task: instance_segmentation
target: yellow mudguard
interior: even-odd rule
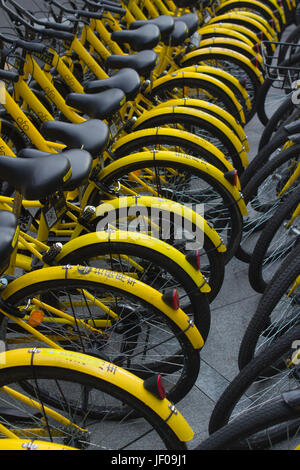
[[[59,264],[63,258],[84,247],[97,244],[111,242],[115,242],[145,247],[155,251],[175,262],[186,271],[203,293],[207,293],[211,290],[207,282],[204,278],[200,271],[196,270],[187,260],[183,253],[176,249],[171,245],[159,239],[137,232],[130,232],[119,230],[109,233],[104,231],[100,231],[83,235],[66,243],[57,257],[56,260]]]
[[[163,301],[161,293],[146,284],[127,276],[109,270],[98,268],[88,268],[80,266],[56,266],[42,269],[25,274],[8,285],[3,294],[3,299],[9,301],[10,296],[21,289],[39,283],[48,283],[52,280],[63,279],[81,280],[84,279],[118,288],[128,293],[141,298],[150,303],[174,322],[188,338],[195,349],[201,349],[204,344],[203,338],[198,330],[190,321],[189,317],[180,309],[176,311],[170,307]]]
[[[31,366],[31,361],[36,367],[51,366],[58,368],[67,368],[81,372],[100,379],[125,390],[130,394],[143,402],[151,409],[157,413],[163,420],[168,422],[168,424],[180,440],[184,442],[192,439],[194,434],[190,426],[179,412],[166,398],[162,400],[158,399],[151,393],[146,390],[143,385],[144,381],[136,376],[125,370],[108,362],[88,355],[70,351],[62,350],[56,350],[48,348],[42,348],[33,353],[31,349],[21,349],[8,351],[0,354],[0,375],[2,370],[20,366]]]
[[[141,139],[145,136],[146,137],[153,136],[153,141],[155,144],[155,136],[160,135],[164,135],[176,138],[178,136],[186,139],[207,150],[212,153],[215,157],[219,159],[221,164],[226,167],[228,171],[232,171],[234,169],[230,162],[226,159],[224,155],[220,150],[207,140],[201,137],[189,132],[177,129],[169,128],[162,128],[151,128],[133,132],[122,137],[115,142],[112,147],[112,152],[116,152],[124,146],[137,139]]]
[[[237,186],[233,186],[224,176],[224,173],[222,172],[214,166],[198,158],[193,156],[166,151],[155,152],[155,160],[170,161],[175,161],[199,170],[212,176],[216,179],[229,191],[239,207],[242,215],[246,215],[248,214],[246,206],[242,196]],[[110,172],[114,173],[118,168],[129,165],[131,163],[144,162],[146,161],[153,162],[153,152],[149,151],[141,152],[124,157],[117,160],[104,169],[100,179],[104,180]],[[126,198],[125,204],[136,204],[136,197],[132,196],[131,198]],[[102,214],[105,213],[105,206],[103,209],[101,205],[97,208]],[[169,200],[158,198],[159,203],[163,202],[164,204]],[[152,199],[151,204],[157,204],[155,198],[150,198]],[[138,197],[138,202],[140,205],[142,198],[147,196]],[[167,206],[169,211],[172,207],[173,201],[169,201],[172,204]],[[178,204],[180,211],[182,211],[182,205]],[[108,203],[114,202],[114,199]],[[185,211],[184,214],[186,216]]]
[[[151,124],[147,125],[147,121],[149,121],[153,118],[157,116],[161,116],[163,114],[168,114],[176,112],[178,114],[183,114],[181,115],[189,114],[200,118],[207,121],[211,124],[216,126],[220,130],[229,138],[239,154],[244,167],[246,167],[249,165],[248,156],[246,150],[244,146],[240,140],[232,130],[224,123],[219,119],[203,111],[192,108],[185,107],[181,106],[171,107],[166,106],[159,108],[153,108],[152,110],[145,112],[142,116],[138,118],[133,127],[132,130],[139,130],[139,126],[140,127],[154,127],[150,125]]]

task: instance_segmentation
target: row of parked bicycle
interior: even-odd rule
[[[290,91],[296,80],[297,6],[294,0],[242,1],[132,1],[88,0],[63,2],[56,0],[33,3],[32,11],[15,0],[0,0],[1,10],[9,25],[0,35],[1,122],[0,153],[1,194],[0,198],[1,320],[0,417],[1,449],[18,449],[185,449],[194,432],[175,406],[192,389],[199,374],[200,353],[210,333],[211,305],[222,287],[227,263],[235,256],[250,263],[251,283],[262,293],[278,265],[299,268],[299,256],[286,257],[299,238],[297,229],[299,168],[297,154],[296,123],[287,127],[283,117],[296,111]],[[285,87],[291,105],[266,124],[258,156],[249,164],[248,158],[249,145],[244,128],[256,112],[264,125],[276,82]],[[274,311],[264,305],[268,290],[264,291],[260,319],[262,328],[240,349],[241,374],[259,351],[257,346]],[[210,433],[230,419],[234,395],[227,391],[231,401],[225,413],[223,396],[212,416]],[[287,26],[293,27],[293,50],[279,41]],[[287,329],[287,319],[275,325],[270,342]],[[297,305],[297,282],[288,292],[293,308]],[[279,246],[277,229],[269,228],[275,217],[283,236]],[[289,213],[278,215],[289,201]],[[263,248],[253,247],[257,236]],[[213,418],[221,405],[222,417]],[[293,312],[293,334],[297,330]],[[199,448],[213,445],[204,441]]]

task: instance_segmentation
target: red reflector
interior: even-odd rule
[[[164,399],[166,397],[166,393],[162,378],[162,376],[160,375],[158,375],[157,380],[157,386],[159,395],[161,399]]]
[[[234,186],[237,186],[238,178],[238,174],[237,170],[235,170],[234,179]]]
[[[158,398],[162,400],[166,397],[166,393],[161,374],[157,375],[155,375],[148,378],[144,380],[144,388]]]
[[[178,310],[180,307],[180,303],[178,291],[175,289],[173,289],[173,297],[172,295],[173,301],[173,306],[174,310]]]
[[[197,268],[200,272],[200,252],[198,249],[196,252],[196,260],[197,264]]]
[[[173,288],[175,289],[170,289],[165,292],[162,297],[163,300],[167,305],[175,310],[178,310],[180,307],[180,302],[179,295],[177,289]]]

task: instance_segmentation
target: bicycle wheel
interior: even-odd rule
[[[164,295],[177,289],[181,307],[193,320],[205,341],[210,330],[210,312],[209,303],[216,294],[215,290],[212,297],[199,291],[199,286],[183,267],[184,257],[179,251],[168,245],[168,249],[174,256],[168,257],[161,252],[154,249],[154,240],[152,239],[153,248],[150,247],[151,241],[150,236],[148,246],[138,244],[137,239],[130,241],[130,234],[126,243],[121,241],[109,239],[108,242],[90,244],[82,247],[58,258],[58,262],[62,265],[73,265],[77,264],[111,270],[124,273],[147,284],[158,290]],[[220,272],[216,273],[215,283],[222,285],[221,279],[225,273],[219,256],[219,265]],[[99,237],[101,237],[101,232],[96,232]]]
[[[40,271],[40,277],[43,281],[38,281],[34,272],[23,276],[24,281],[32,279],[32,284],[27,284],[24,288],[18,289],[18,283],[11,284],[6,301],[23,309],[30,302],[31,307],[23,323],[3,317],[1,328],[2,339],[6,342],[8,349],[27,345],[58,347],[87,354],[107,360],[134,373],[144,379],[156,373],[162,373],[165,379],[167,395],[174,403],[183,397],[193,385],[199,371],[199,351],[195,349],[187,336],[174,321],[152,304],[158,292],[142,283],[145,294],[136,294],[140,282],[123,274],[105,270],[78,266],[67,270],[67,279],[63,279],[64,267],[53,268],[53,279],[49,279],[49,269]],[[37,310],[41,312],[41,321],[32,320],[30,313]],[[146,292],[150,293],[149,288],[153,299],[145,300]],[[117,286],[111,284],[113,278],[118,279]],[[35,334],[45,335],[42,337]]]
[[[236,1],[228,0],[221,3],[219,7],[218,6],[216,10],[216,14],[224,14],[231,11],[240,11],[244,9],[251,12],[255,13],[263,17],[279,34],[284,28],[282,16],[280,14],[279,9],[272,8],[270,8],[271,5],[266,6],[263,2],[248,0],[250,1]]]
[[[246,161],[248,157],[244,147],[240,140],[232,130],[219,119],[208,113],[193,108],[189,108],[181,106],[177,106],[170,108],[166,106],[150,112],[146,112],[137,120],[131,131],[136,131],[144,129],[163,127],[174,128],[192,133],[210,142],[220,150],[234,167],[234,162],[238,162],[241,158]]]
[[[300,187],[296,191],[291,193],[274,214],[263,230],[254,249],[249,266],[249,281],[253,289],[260,293],[264,292],[272,277],[282,262],[290,252],[293,247],[298,243],[299,237],[299,216],[292,221],[291,219],[294,212],[300,203]]]
[[[172,73],[167,81],[164,77],[155,81],[151,89],[149,96],[154,103],[161,102],[166,102],[172,99],[179,98],[191,98],[203,100],[215,104],[229,112],[239,123],[243,122],[241,113],[242,109],[240,104],[230,89],[219,80],[214,77],[199,73],[193,73],[181,72],[180,69]],[[181,68],[187,65],[194,65],[193,63],[189,64],[182,62]]]
[[[211,415],[209,426],[209,433],[212,434],[240,415],[243,411],[247,411],[260,404],[264,405],[269,400],[284,392],[295,389],[299,383],[295,374],[297,367],[288,367],[289,360],[297,350],[300,336],[300,327],[296,325],[293,329],[277,339],[267,348],[249,362],[236,376],[229,384],[219,398]]]
[[[253,251],[261,231],[285,198],[294,191],[297,185],[297,180],[288,187],[282,192],[286,184],[296,170],[298,163],[298,158],[299,146],[293,146],[278,154],[263,166],[244,188],[243,193],[248,210],[248,218],[244,220],[242,239],[236,255],[239,259],[245,262],[250,262]]]
[[[272,450],[275,443],[275,451],[277,440],[273,441],[273,436],[279,427],[281,434],[281,441],[286,439],[287,443],[283,448],[292,450],[297,446],[298,440],[296,437],[300,430],[300,413],[296,405],[292,406],[291,405],[299,394],[299,390],[296,390],[274,399],[260,407],[256,407],[251,410],[239,415],[237,418],[202,442],[195,450],[256,450],[258,445],[257,442],[261,440],[261,436],[264,435],[266,444],[261,448]],[[293,429],[295,425],[295,420],[297,420],[296,429]],[[290,442],[292,434],[294,441]]]
[[[117,140],[113,145],[111,150],[113,154],[114,158],[119,158],[124,157],[132,153],[136,153],[144,151],[147,149],[151,150],[166,151],[171,151],[189,155],[200,158],[206,161],[224,172],[231,171],[235,168],[244,168],[244,162],[240,159],[235,161],[233,167],[225,157],[221,151],[212,144],[201,137],[179,129],[156,128],[133,132],[124,137]]]
[[[250,60],[243,55],[234,51],[229,51],[218,47],[214,48],[208,48],[198,49],[196,55],[188,54],[183,57],[181,64],[182,67],[199,64],[208,65],[222,69],[232,74],[244,87],[248,93],[254,114],[256,109],[258,92],[263,82],[263,78],[261,72],[254,66]]]
[[[292,101],[292,96],[289,94],[284,100],[277,110],[273,114],[264,128],[260,138],[258,150],[261,151],[263,148],[265,146],[275,138],[277,132],[281,130],[283,126],[298,120],[300,116],[300,112],[299,107],[294,105]]]
[[[242,340],[240,347],[238,364],[241,370],[260,350],[268,348],[275,338],[292,329],[299,324],[299,298],[300,286],[296,282],[300,272],[299,268],[300,264],[300,247],[298,244],[282,264],[273,277],[269,286],[265,291],[263,296],[260,301],[256,310],[249,323]]]
[[[31,364],[6,364],[0,370],[0,394],[1,412],[0,423],[18,438],[39,439],[42,433],[44,442],[74,447],[79,450],[138,449],[186,449],[185,443],[180,441],[168,424],[138,396],[138,391],[143,385],[134,379],[137,392],[126,390],[112,380],[104,379],[90,367],[91,361],[101,370],[107,370],[111,375],[121,373],[120,369],[105,361],[78,354],[70,353],[66,351],[56,352],[56,357],[60,358],[59,362],[43,363],[41,359],[37,359],[37,355],[51,356],[51,350],[46,351],[40,350],[30,352],[26,349],[22,351],[25,356],[32,357]],[[31,393],[24,391],[19,385],[25,382],[30,385]],[[85,364],[84,371],[81,364]]]
[[[239,197],[236,193],[236,201],[231,193],[232,186],[226,186],[223,174],[219,174],[217,169],[210,168],[207,163],[201,168],[201,164],[197,158],[194,162],[192,157],[166,152],[161,152],[153,154],[146,152],[126,157],[107,168],[105,173],[100,174],[100,181],[110,191],[119,184],[122,188],[120,195],[127,195],[132,194],[165,197],[172,201],[195,208],[196,212],[204,211],[204,217],[217,232],[222,239],[226,247],[225,262],[232,258],[240,242],[242,218],[242,214],[238,201]],[[219,176],[214,178],[214,171]]]

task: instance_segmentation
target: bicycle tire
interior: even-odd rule
[[[268,428],[272,428],[287,422],[286,434],[288,438],[290,432],[288,428],[288,423],[293,422],[300,417],[300,413],[296,408],[292,408],[281,396],[276,399],[264,404],[263,408],[258,407],[240,416],[202,442],[195,450],[248,450],[252,450],[255,445],[255,440],[257,433],[261,432],[269,433]],[[273,448],[271,438],[268,446],[266,443],[266,448]]]
[[[122,413],[118,419],[117,410],[122,402],[126,404],[128,417],[132,414],[138,416],[138,421],[144,419],[150,423],[150,429],[158,434],[158,439],[162,439],[160,445],[173,449],[186,449],[185,443],[181,442],[164,421],[157,416],[155,412],[137,398],[118,386],[84,372],[60,366],[17,366],[0,370],[0,379],[1,387],[8,387],[13,390],[19,390],[18,384],[23,381],[32,382],[36,392],[35,399],[44,411],[47,406],[47,401],[43,396],[44,392],[51,391],[53,396],[56,392],[60,400],[59,414],[82,426],[75,432],[72,428],[69,432],[66,426],[60,425],[47,417],[46,426],[43,422],[43,415],[47,416],[47,412],[43,412],[38,415],[30,416],[26,407],[22,408],[21,400],[8,400],[7,395],[1,400],[6,408],[6,415],[0,419],[6,427],[10,424],[12,429],[16,428],[25,438],[29,437],[33,439],[40,437],[33,427],[45,429],[44,440],[52,441],[55,439],[64,443],[68,443],[79,449],[86,450],[106,450],[114,446],[122,448],[122,439],[133,437],[134,428],[130,424],[130,417],[117,440],[105,439],[104,434],[100,434],[100,427],[96,427],[88,418],[93,406],[101,407],[103,417],[101,425],[108,430],[114,424],[109,414],[115,412],[115,425],[118,420],[122,421]],[[80,403],[78,396],[80,392],[85,392],[90,400],[90,412],[85,409],[86,420],[83,415],[84,403]],[[19,415],[21,423],[25,415],[25,427],[24,431],[16,423]],[[154,440],[148,438],[148,442],[144,442],[145,448],[157,445]],[[111,398],[106,410],[104,400]],[[15,417],[9,417],[9,411],[17,413]],[[90,396],[93,391],[95,395],[94,405]],[[56,437],[58,426],[60,431],[60,438]],[[78,399],[77,406],[78,412],[75,411],[76,398]],[[127,412],[124,408],[123,422]],[[103,368],[103,363],[99,362],[99,366]],[[79,430],[88,429],[88,433]],[[31,399],[31,394],[24,395]],[[137,447],[133,443],[131,449]],[[134,414],[129,412],[134,409]],[[84,357],[80,360],[84,361]]]
[[[149,96],[153,100],[154,104],[157,100],[165,102],[175,98],[188,98],[203,99],[207,101],[209,95],[209,101],[221,107],[231,114],[239,122],[241,122],[240,110],[240,106],[238,102],[234,102],[230,96],[222,88],[222,82],[215,79],[215,83],[213,83],[202,74],[197,77],[190,78],[186,77],[180,75],[180,69],[171,74],[171,77],[177,74],[179,75],[177,79],[173,79],[158,85],[154,84]],[[196,90],[196,93],[195,93],[191,90]]]
[[[295,188],[297,181],[287,190],[279,196],[281,189],[283,189],[285,183],[292,174],[297,163],[298,153],[300,148],[298,144],[288,148],[277,155],[264,165],[251,179],[247,185],[243,188],[243,192],[245,203],[254,210],[246,222],[244,220],[244,228],[241,243],[235,255],[242,261],[249,263],[257,240],[258,235],[277,208],[282,202]],[[273,183],[276,179],[276,184]]]
[[[263,148],[265,146],[275,138],[277,132],[285,125],[297,120],[300,116],[300,112],[298,108],[292,102],[292,98],[289,94],[279,107],[273,114],[264,128],[259,142],[258,151],[261,151]]]
[[[218,16],[218,13],[223,14],[232,11],[237,10],[241,10],[245,7],[248,11],[252,11],[257,14],[261,16],[279,33],[283,30],[283,22],[278,10],[277,11],[277,16],[274,12],[271,8],[262,2],[252,1],[248,1],[240,0],[236,2],[226,1],[224,2],[217,8],[216,13]],[[236,6],[233,5],[236,3]]]
[[[241,402],[243,396],[247,396],[251,387],[254,386],[259,379],[263,380],[269,377],[269,374],[265,375],[265,371],[273,370],[277,371],[277,365],[282,361],[284,365],[285,357],[291,357],[291,352],[294,341],[298,341],[300,337],[300,327],[296,326],[294,329],[288,332],[273,342],[270,346],[255,357],[242,369],[228,385],[219,398],[210,417],[209,428],[209,434],[212,434],[223,427],[240,412],[248,408],[249,402],[244,404]],[[263,393],[257,393],[258,402],[254,401],[254,406],[259,403],[263,397]],[[280,389],[276,388],[274,394],[280,393]]]
[[[112,171],[101,177],[101,183],[108,188],[114,188],[117,182],[122,184],[131,191],[136,189],[130,175],[137,171],[142,172],[144,169],[145,177],[149,176],[149,171],[155,175],[155,183],[153,187],[159,197],[166,197],[167,194],[168,199],[184,205],[191,205],[205,204],[205,218],[210,217],[209,222],[212,227],[221,235],[227,250],[224,256],[226,264],[231,259],[239,245],[241,235],[242,219],[242,215],[237,203],[224,185],[211,175],[200,170],[192,168],[188,165],[180,163],[177,158],[169,159],[163,152],[152,158],[139,161],[132,161],[126,164],[124,160],[122,165]],[[173,181],[169,179],[164,181],[165,189],[160,188],[159,179],[159,171],[168,173],[171,168],[175,172],[172,177]],[[222,218],[219,222],[219,229],[217,218],[214,222],[214,211],[218,208],[223,212],[226,223],[225,231],[222,231]],[[212,203],[215,195],[222,200],[222,204],[213,209]],[[205,199],[205,186],[214,188],[213,192],[208,191],[207,198]],[[197,196],[194,192],[193,187],[197,180]],[[149,190],[140,188],[138,192],[141,196],[143,191],[147,192]],[[185,188],[180,198],[179,188],[183,188],[183,184]],[[143,177],[142,173],[139,173],[139,181]],[[182,176],[176,181],[176,174]],[[203,190],[202,194],[199,190],[202,184]],[[95,189],[95,197],[99,197]],[[92,198],[92,203],[95,204]]]
[[[136,139],[133,139],[121,145],[119,140],[112,149],[113,155],[117,158],[124,157],[132,153],[142,152],[146,149],[166,150],[175,151],[179,153],[183,153],[203,159],[223,172],[231,171],[235,168],[240,175],[244,170],[244,164],[241,158],[234,154],[232,158],[233,164],[232,166],[223,154],[216,147],[200,137],[185,131],[163,128],[158,128],[150,134],[146,136],[139,132],[131,133],[131,138],[136,133]]]
[[[259,90],[258,95],[257,111],[257,115],[261,123],[266,126],[274,111],[273,108],[268,113],[266,101],[268,93],[272,87],[274,80],[270,78],[266,78]],[[286,67],[291,66],[296,66],[300,61],[300,54],[296,54],[282,61],[279,65]],[[287,93],[292,90],[286,90],[285,92]]]
[[[197,285],[181,267],[177,262],[173,261],[152,249],[133,243],[123,243],[115,241],[111,241],[107,243],[99,243],[85,246],[72,252],[59,260],[60,265],[73,265],[77,264],[84,265],[95,265],[97,262],[97,257],[106,256],[106,259],[100,259],[98,265],[114,271],[126,272],[153,287],[160,290],[163,294],[171,289],[176,288],[182,298],[181,303],[181,308],[192,317],[204,340],[207,339],[210,327],[210,311],[208,299],[212,302],[212,298],[205,294],[201,294]],[[130,264],[120,258],[120,255],[125,255],[143,267],[143,271],[139,276],[139,272],[133,268],[129,269]],[[220,257],[218,257],[220,271],[216,273],[216,286],[218,280],[221,288],[222,282],[222,271],[224,272],[224,265],[222,270],[221,261]],[[170,278],[175,280],[175,284],[169,285]],[[164,278],[161,282],[159,275]],[[215,296],[217,291],[212,294]]]
[[[287,330],[292,329],[297,322],[297,317],[288,311],[289,308],[294,302],[292,297],[286,299],[287,307],[282,305],[277,313],[278,321],[276,318],[276,313],[275,308],[290,287],[295,281],[300,272],[299,270],[300,262],[300,247],[298,244],[291,252],[274,275],[269,285],[264,292],[255,312],[250,321],[243,336],[239,351],[238,363],[240,370],[262,349],[267,348],[278,335],[282,335]],[[262,343],[258,344],[261,337]],[[275,319],[271,318],[274,313]]]
[[[167,396],[175,403],[183,397],[193,385],[198,375],[200,364],[199,351],[193,347],[190,341],[175,323],[151,304],[152,298],[145,302],[140,296],[129,295],[129,283],[116,288],[109,285],[105,279],[105,273],[112,278],[114,272],[103,270],[99,280],[88,281],[91,273],[102,271],[78,266],[76,270],[81,274],[81,279],[71,279],[70,270],[67,279],[55,279],[38,282],[32,272],[24,276],[33,276],[33,283],[17,290],[5,300],[12,305],[27,305],[27,299],[40,298],[46,312],[45,320],[35,327],[38,331],[51,338],[51,334],[55,339],[55,343],[64,348],[109,360],[114,358],[113,363],[122,363],[125,369],[134,369],[134,374],[144,378],[154,373],[164,373]],[[1,334],[8,347],[18,347],[18,343],[13,343],[16,333],[21,336],[21,344],[46,347],[42,339],[33,339],[32,334],[5,317],[1,317]],[[114,322],[103,323],[108,325],[101,328],[99,338],[99,326],[95,332],[85,326],[89,317],[92,325],[97,326],[96,320],[103,321],[103,306],[105,303],[119,313]],[[68,329],[68,322],[57,322],[57,315],[48,310],[51,306],[60,309],[61,303],[76,321],[71,330]],[[98,293],[101,305],[91,311],[86,292]],[[121,275],[125,279],[132,283],[132,278]],[[147,359],[147,347],[152,356]],[[103,304],[101,298],[110,300]],[[110,316],[111,311],[104,310]],[[103,340],[103,333],[108,333]],[[166,354],[164,361],[162,354]],[[120,272],[114,275],[120,276]]]
[[[229,51],[223,50],[220,48],[215,47],[206,52],[204,49],[199,49],[201,56],[197,56],[181,62],[181,66],[185,67],[191,65],[197,65],[206,64],[221,68],[232,74],[245,87],[250,99],[252,107],[252,112],[255,113],[257,104],[258,91],[262,84],[258,76],[247,63],[241,59],[246,57],[237,53],[236,52],[236,57],[229,55]]]
[[[277,232],[283,229],[285,220],[289,219],[300,202],[300,191],[298,187],[295,192],[291,193],[274,214],[263,230],[259,238],[252,254],[248,273],[249,281],[253,289],[259,293],[263,293],[269,283],[276,266],[283,261],[293,247],[297,242],[297,234],[295,237],[285,240],[289,236],[288,233],[282,235],[283,240],[282,243],[276,239]],[[272,261],[274,261],[275,265],[272,269],[271,273],[269,272]],[[264,265],[266,265],[267,275],[265,274]],[[272,243],[272,251],[270,248]]]
[[[233,161],[238,161],[241,157],[241,152],[243,152],[243,146],[240,141],[227,125],[225,128],[221,120],[215,118],[207,113],[203,113],[198,110],[190,108],[178,107],[173,107],[172,111],[167,108],[160,108],[160,115],[150,116],[144,116],[144,119],[136,122],[131,131],[136,131],[149,128],[166,127],[174,127],[192,133],[205,139],[216,146],[234,166]]]

